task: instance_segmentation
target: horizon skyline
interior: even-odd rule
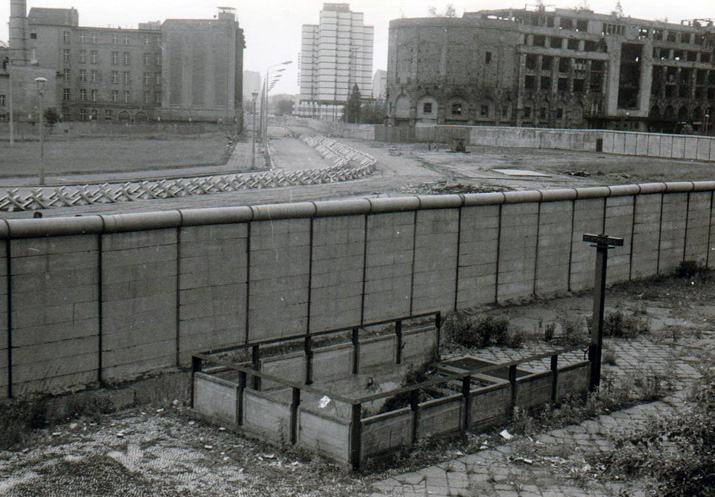
[[[298,75],[298,61],[301,43],[301,32],[303,24],[318,24],[324,0],[269,0],[240,3],[236,0],[222,0],[222,5],[236,9],[236,18],[246,37],[243,70],[258,72],[265,76],[265,67],[287,60],[292,61],[273,91],[274,94],[299,94]],[[134,0],[97,2],[90,0],[27,0],[28,13],[31,8],[76,8],[79,13],[81,27],[111,27],[135,28],[141,22],[171,19],[211,19],[218,11],[218,7],[208,2],[191,2],[187,0],[146,2]],[[449,2],[438,2],[431,0],[356,0],[339,3],[348,3],[352,11],[365,13],[365,25],[375,26],[375,39],[372,75],[379,69],[387,70],[387,50],[390,21],[395,19],[429,17],[428,8],[435,5],[440,12],[449,3],[453,4],[459,18],[464,12],[510,8],[509,4],[500,1],[468,0]],[[715,17],[715,9],[710,0],[693,0],[686,6],[675,6],[668,2],[649,2],[645,0],[625,0],[621,2],[626,17],[650,20],[664,20],[675,23],[683,19]],[[0,41],[8,41],[9,0],[0,0],[0,17],[7,20],[0,23]],[[587,3],[595,13],[608,14],[615,8],[616,2],[611,0],[594,0]],[[578,0],[559,2],[558,8],[577,8]],[[269,18],[266,12],[274,13]]]

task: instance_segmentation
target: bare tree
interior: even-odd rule
[[[614,9],[611,13],[613,15],[619,17],[623,17],[624,13],[622,5],[620,0],[618,0]]]
[[[577,10],[582,11],[590,11],[591,9],[590,5],[588,1],[589,0],[581,0],[581,1],[576,7]]]
[[[444,11],[438,12],[435,6],[428,7],[428,12],[431,17],[447,17],[452,18],[457,17],[456,9],[452,3],[446,5]]]

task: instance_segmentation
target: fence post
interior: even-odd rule
[[[551,372],[552,376],[551,397],[551,401],[552,405],[555,405],[557,401],[558,391],[558,357],[560,357],[556,354],[551,356]]]
[[[260,346],[255,344],[252,348],[252,369],[255,371],[260,371]],[[253,379],[253,389],[257,391],[261,391],[261,378],[257,376],[253,376],[252,381]]]
[[[290,408],[291,415],[290,424],[290,438],[291,444],[295,445],[297,442],[298,420],[297,419],[298,413],[298,409],[300,405],[300,389],[293,387],[292,390],[292,400]]]
[[[439,361],[441,356],[440,352],[441,342],[441,337],[442,317],[441,312],[437,312],[435,319],[435,326],[437,331],[436,340],[436,353],[437,355],[436,360]]]
[[[411,443],[414,445],[417,441],[418,434],[419,414],[419,403],[418,390],[411,390],[410,393],[410,406],[412,414],[411,435]]]
[[[397,365],[401,364],[402,360],[402,349],[403,345],[402,326],[402,321],[396,321],[395,325],[396,345],[396,356],[395,361]]]
[[[471,376],[467,376],[462,379],[462,393],[464,401],[464,415],[462,431],[466,433],[469,428],[471,420],[471,399],[470,394],[471,380]]]
[[[353,328],[352,331],[353,360],[353,364],[352,373],[355,375],[359,374],[360,368],[360,351],[359,332],[359,328]]]
[[[313,383],[313,360],[312,341],[312,337],[308,336],[305,339],[304,348],[306,364],[305,365],[305,384],[309,385]]]
[[[512,417],[515,411],[517,398],[517,366],[512,364],[509,368],[508,376],[509,382],[511,386],[511,406],[510,408],[511,412]]]
[[[244,399],[244,393],[246,388],[247,382],[247,374],[243,371],[239,371],[239,382],[237,390],[237,410],[236,414],[237,422],[238,427],[243,425]]]
[[[190,407],[194,408],[195,384],[195,373],[200,372],[202,368],[202,360],[200,357],[192,356],[191,384],[190,388],[191,392]]]
[[[357,472],[360,468],[361,460],[361,438],[362,424],[361,420],[362,412],[362,404],[356,404],[352,406],[351,433],[351,461],[353,470]]]

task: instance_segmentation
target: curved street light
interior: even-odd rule
[[[262,103],[261,110],[261,122],[262,120],[261,132],[264,145],[264,150],[267,146],[267,131],[268,127],[267,123],[268,115],[268,94],[280,77],[286,68],[281,66],[286,66],[292,64],[293,60],[289,60],[267,67],[263,87]],[[269,82],[269,75],[274,74],[278,79]]]
[[[39,164],[40,168],[39,175],[39,185],[44,187],[45,183],[44,149],[44,129],[43,100],[43,95],[47,79],[43,77],[39,77],[35,79],[37,87],[39,103],[38,112],[38,117],[40,137],[40,159]]]

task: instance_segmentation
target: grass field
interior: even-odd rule
[[[114,172],[145,170],[218,164],[221,160],[228,141],[224,136],[216,135],[197,138],[170,138],[166,140],[139,138],[135,139],[85,138],[66,140],[51,139],[45,143],[45,166],[48,175],[75,173]],[[16,143],[12,149],[6,141],[0,145],[0,177],[32,176],[37,174],[40,151],[40,145],[37,141]]]

